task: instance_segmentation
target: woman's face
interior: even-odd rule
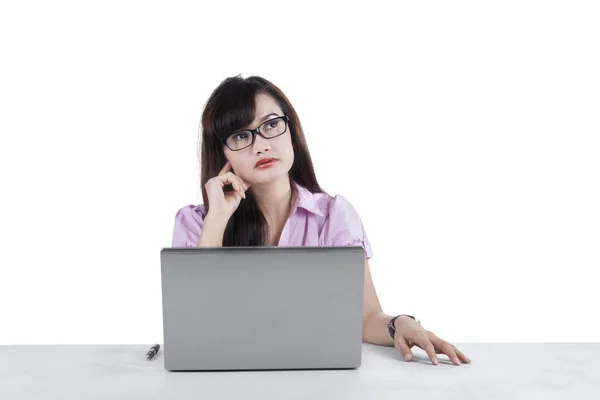
[[[256,184],[272,182],[283,176],[287,175],[292,166],[294,158],[290,129],[288,125],[284,134],[267,140],[259,134],[256,135],[254,145],[241,150],[233,151],[225,145],[223,147],[225,155],[230,162],[235,174],[250,184]],[[271,96],[261,93],[256,96],[256,108],[254,122],[243,129],[254,129],[263,123],[279,116],[285,116],[276,102]],[[256,163],[263,158],[273,158],[277,159],[271,166],[264,168],[257,168]]]

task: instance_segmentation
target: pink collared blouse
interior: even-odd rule
[[[361,246],[364,250],[367,259],[372,257],[372,250],[359,215],[349,201],[341,195],[332,196],[322,193],[312,193],[302,186],[293,181],[291,183],[296,187],[298,195],[289,217],[282,231],[278,246]],[[185,206],[176,213],[173,234],[172,247],[196,247],[207,211],[202,203],[198,206],[192,205]]]

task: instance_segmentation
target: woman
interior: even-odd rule
[[[365,253],[365,277],[363,317],[363,342],[395,347],[407,361],[412,360],[411,348],[415,345],[425,350],[434,365],[438,363],[436,354],[446,354],[455,365],[471,362],[457,348],[423,328],[414,317],[403,315],[394,317],[384,314],[371,278],[368,260],[373,254],[359,215],[342,195],[331,196],[323,191],[317,181],[299,118],[288,99],[274,84],[258,76],[243,78],[239,75],[224,80],[213,92],[206,103],[202,118],[201,171],[203,204],[185,206],[176,213],[172,247],[219,246],[328,246],[361,245]]]

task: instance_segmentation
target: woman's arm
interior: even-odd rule
[[[215,216],[211,215],[209,212],[204,220],[204,222],[197,245],[197,247],[221,247],[223,242],[223,237],[227,224],[228,220]]]
[[[378,298],[372,279],[367,258],[365,260],[364,293],[363,318],[362,339],[363,343],[368,343],[385,346],[394,347],[394,339],[391,338],[387,326],[392,317],[384,313]]]

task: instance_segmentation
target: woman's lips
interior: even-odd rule
[[[266,162],[261,160],[261,163],[257,163],[255,167],[255,168],[259,168],[262,169],[267,168],[271,166],[278,161],[278,160],[274,158],[270,158],[268,159],[264,159],[268,161]]]

